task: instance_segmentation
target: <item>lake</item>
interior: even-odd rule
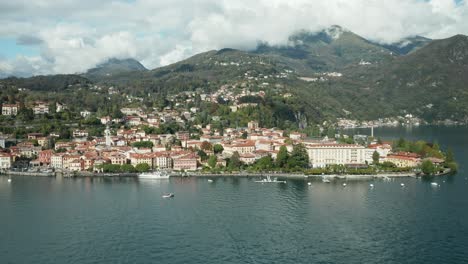
[[[96,178],[69,179],[32,177],[14,177],[9,184],[5,176],[0,176],[0,263],[262,263],[468,263],[468,175],[466,162],[468,158],[468,127],[417,127],[413,128],[375,128],[375,135],[385,138],[398,138],[435,140],[444,148],[452,146],[461,169],[457,175],[430,179],[405,178],[387,182],[381,180],[361,181],[347,181],[347,187],[342,186],[343,180],[327,184],[315,180],[309,187],[306,180],[288,180],[287,184],[256,184],[253,178],[217,178],[211,183],[205,178],[172,178],[168,180],[151,180]],[[175,199],[162,199],[162,194],[174,191]],[[431,187],[432,180],[440,183],[440,187]],[[375,188],[368,187],[371,182]],[[405,183],[404,189],[399,183]]]

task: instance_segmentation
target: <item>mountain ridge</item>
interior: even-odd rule
[[[291,46],[271,46],[265,43],[261,44],[254,51],[245,51],[227,48],[200,53],[170,65],[150,70],[122,71],[109,75],[80,75],[85,78],[77,82],[91,82],[112,85],[120,88],[124,93],[139,96],[164,96],[189,91],[202,90],[206,92],[215,91],[222,85],[245,86],[257,90],[262,89],[267,92],[280,90],[284,93],[289,93],[293,96],[282,103],[284,111],[306,117],[312,122],[320,122],[337,118],[354,118],[362,120],[401,115],[414,114],[430,121],[449,119],[468,121],[468,93],[466,89],[468,66],[468,37],[461,35],[439,40],[430,40],[418,37],[412,39],[420,44],[411,44],[411,51],[405,50],[406,54],[398,54],[388,48],[367,40],[349,31],[335,28],[331,31],[314,33],[303,31],[291,36]],[[76,81],[74,76],[65,76],[61,84],[52,87],[65,86]],[[292,117],[292,121],[299,122],[299,118]],[[34,84],[38,79],[25,82]],[[47,83],[42,78],[40,83]],[[35,89],[40,85],[32,85]]]

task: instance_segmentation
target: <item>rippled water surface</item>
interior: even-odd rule
[[[468,183],[465,163],[468,159],[468,130],[464,128],[420,128],[412,130],[394,129],[376,129],[376,135],[397,137],[401,135],[438,141],[443,147],[452,145],[462,169],[457,175],[431,179],[400,179],[390,182],[376,181],[348,181],[345,188],[342,181],[326,184],[315,180],[309,187],[306,180],[290,180],[284,185],[255,183],[253,178],[216,178],[212,184],[205,179],[185,178],[173,178],[167,181],[124,179],[71,179],[28,177],[14,177],[10,184],[5,177],[0,177],[0,263],[468,263]],[[174,191],[175,199],[162,199],[161,194]],[[442,184],[439,188],[430,187],[431,180]],[[369,188],[371,182],[376,186]],[[399,183],[405,183],[404,189]]]

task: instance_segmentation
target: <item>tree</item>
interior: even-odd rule
[[[287,164],[289,156],[286,146],[281,146],[277,155],[276,160],[276,166],[280,168],[285,168]]]
[[[200,146],[203,151],[211,151],[213,147],[212,144],[206,141],[203,141],[201,145],[202,146]]]
[[[426,175],[430,175],[435,173],[436,172],[436,168],[433,163],[429,160],[424,160],[422,164],[421,163],[421,168],[422,172]]]
[[[248,135],[247,132],[244,131],[241,136],[242,139],[247,139]]]
[[[199,157],[200,155],[201,160],[204,161],[208,158],[208,156],[205,151],[201,150],[200,151],[199,149],[197,153]]]
[[[133,165],[129,164],[125,164],[121,165],[121,171],[124,172],[132,173],[137,171]]]
[[[334,128],[333,127],[329,127],[331,128],[328,128],[327,133],[327,137],[330,138],[335,138],[335,134],[336,132]]]
[[[379,163],[380,155],[377,151],[374,151],[373,156],[372,154],[373,164],[377,164]]]
[[[269,155],[264,157],[263,157],[258,160],[255,165],[255,169],[261,171],[270,171],[274,166],[273,160],[271,156]]]
[[[150,165],[146,163],[140,163],[136,165],[135,168],[138,172],[148,172],[150,169]]]
[[[450,163],[455,161],[453,150],[450,148],[448,148],[446,155],[445,161],[446,163]]]
[[[208,164],[211,168],[215,168],[217,163],[217,157],[215,155],[211,155],[208,159]]]
[[[149,141],[141,141],[139,142],[135,142],[131,145],[134,147],[137,148],[152,148],[153,146],[153,142]]]
[[[229,161],[229,165],[228,165],[230,169],[238,169],[242,164],[239,153],[236,150],[231,157]]]
[[[223,146],[219,144],[215,144],[213,147],[213,150],[215,154],[219,154],[223,152],[224,150]]]
[[[298,169],[307,168],[309,163],[309,159],[308,154],[303,144],[296,144],[298,145],[294,145],[293,150],[289,159],[288,160],[288,167],[294,169]]]

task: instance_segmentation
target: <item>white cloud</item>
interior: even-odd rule
[[[0,58],[0,71],[8,74],[29,71],[33,74],[69,73],[82,72],[111,57],[124,58],[129,57],[138,58],[148,69],[168,64],[200,52],[227,47],[246,49],[254,48],[259,41],[266,41],[272,44],[284,44],[292,33],[302,29],[317,31],[332,25],[340,25],[366,38],[386,43],[395,42],[406,36],[423,35],[432,38],[441,38],[460,33],[468,35],[468,4],[466,0],[456,4],[454,0],[395,0],[391,1],[371,0],[255,0],[145,0],[125,1],[109,0],[105,1],[83,0],[0,0],[0,23],[5,26],[0,27],[0,38],[27,38],[41,40],[36,42],[42,54],[31,58],[20,56],[10,60]]]

